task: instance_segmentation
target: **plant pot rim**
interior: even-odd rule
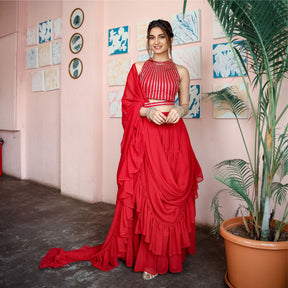
[[[235,217],[224,221],[220,226],[220,235],[226,240],[228,240],[237,244],[244,246],[258,249],[273,250],[287,250],[288,248],[288,241],[280,241],[276,242],[268,241],[264,241],[248,239],[238,236],[234,235],[228,231],[237,226],[239,226],[243,224],[243,218],[241,217]],[[244,217],[247,219],[250,217]]]

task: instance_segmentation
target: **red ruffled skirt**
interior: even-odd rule
[[[118,172],[118,192],[115,212],[112,224],[104,244],[93,247],[85,246],[78,250],[66,251],[60,248],[52,248],[42,260],[39,268],[64,266],[70,262],[88,260],[96,267],[104,271],[108,271],[119,265],[118,259],[124,260],[129,267],[134,266],[134,271],[144,271],[154,274],[163,274],[169,271],[175,273],[182,271],[182,265],[186,253],[195,254],[195,201],[197,197],[198,183],[203,180],[202,172],[191,146],[189,137],[182,118],[177,124],[166,124],[159,126],[143,117],[143,128],[141,136],[141,142],[133,144],[133,147],[125,157],[125,165],[120,161],[121,168]]]

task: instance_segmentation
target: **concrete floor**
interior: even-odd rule
[[[91,288],[98,287],[104,288],[125,287],[155,287],[162,288],[166,287],[219,288],[226,288],[223,278],[226,270],[223,239],[214,239],[205,227],[197,227],[196,248],[196,255],[188,255],[184,264],[183,272],[176,274],[168,273],[149,281],[142,280],[141,273],[135,273],[132,268],[126,267],[123,261],[119,266],[110,272],[102,272],[94,267],[88,262],[81,262],[69,264],[65,267],[56,269],[51,268],[45,269],[38,269],[41,259],[51,247],[61,247],[65,250],[77,249],[85,245],[93,246],[104,242],[107,233],[113,218],[114,206],[110,204],[100,203],[90,204],[62,196],[57,189],[44,186],[28,181],[23,181],[4,175],[0,177],[0,288],[6,288],[31,287],[35,288],[50,287],[64,288],[71,287]]]

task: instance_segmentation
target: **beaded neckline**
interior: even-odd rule
[[[163,69],[172,69],[174,66],[175,65],[173,61],[172,60],[172,59],[164,61],[156,61],[151,58],[148,60],[156,67]]]
[[[156,64],[162,65],[161,64],[163,65],[174,62],[172,60],[172,59],[167,60],[163,61],[159,61],[153,60],[152,58],[148,59]]]

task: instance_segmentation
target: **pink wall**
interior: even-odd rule
[[[24,134],[20,131],[23,127],[24,108],[25,99],[24,78],[23,80],[25,60],[25,52],[23,49],[23,41],[27,41],[25,36],[24,40],[24,32],[26,36],[27,13],[27,3],[24,1],[19,2],[15,1],[1,1],[0,4],[0,56],[1,60],[0,93],[0,135],[5,141],[5,145],[3,148],[3,168],[5,173],[21,178],[23,177],[23,157],[21,152],[23,148],[23,142]]]
[[[33,26],[43,21],[62,17],[62,62],[59,66],[61,70],[61,89],[48,92],[31,92],[31,76],[29,71],[25,70],[28,81],[27,85],[26,118],[26,158],[27,178],[39,182],[61,188],[61,193],[90,202],[95,202],[101,200],[102,186],[102,83],[102,47],[97,43],[102,43],[103,4],[99,1],[81,1],[81,5],[76,1],[41,1],[29,1],[28,10],[28,22],[27,27]],[[84,68],[81,77],[76,80],[71,78],[67,72],[68,65],[73,57],[78,57],[82,60]],[[84,40],[84,46],[80,53],[74,56],[69,48],[70,38],[76,31],[82,33]],[[83,25],[79,29],[75,30],[70,26],[70,16],[73,10],[78,7],[82,7],[85,16]]]
[[[90,202],[94,202],[102,200],[102,110],[103,88],[102,77],[103,58],[102,60],[103,26],[103,3],[100,1],[81,1],[81,4],[74,1],[63,1],[63,44],[62,71],[61,76],[62,80],[61,99],[61,193]],[[70,25],[69,21],[71,13],[76,7],[81,7],[84,12],[84,21],[81,27],[77,31],[82,34],[84,41],[83,48],[77,56],[83,61],[83,72],[80,78],[76,79],[72,79],[68,74],[67,68],[71,59],[75,57],[68,48],[68,44],[71,36],[76,32]]]
[[[32,92],[31,75],[31,70],[26,70],[24,66],[24,72],[27,79],[26,91],[25,136],[26,172],[25,178],[60,188],[60,100],[61,90],[55,90],[44,92]],[[27,12],[28,18],[26,27],[32,27],[44,21],[57,18],[62,16],[62,1],[28,1],[28,10]],[[43,67],[36,69],[39,70],[43,69]],[[26,42],[24,48],[26,52]]]

